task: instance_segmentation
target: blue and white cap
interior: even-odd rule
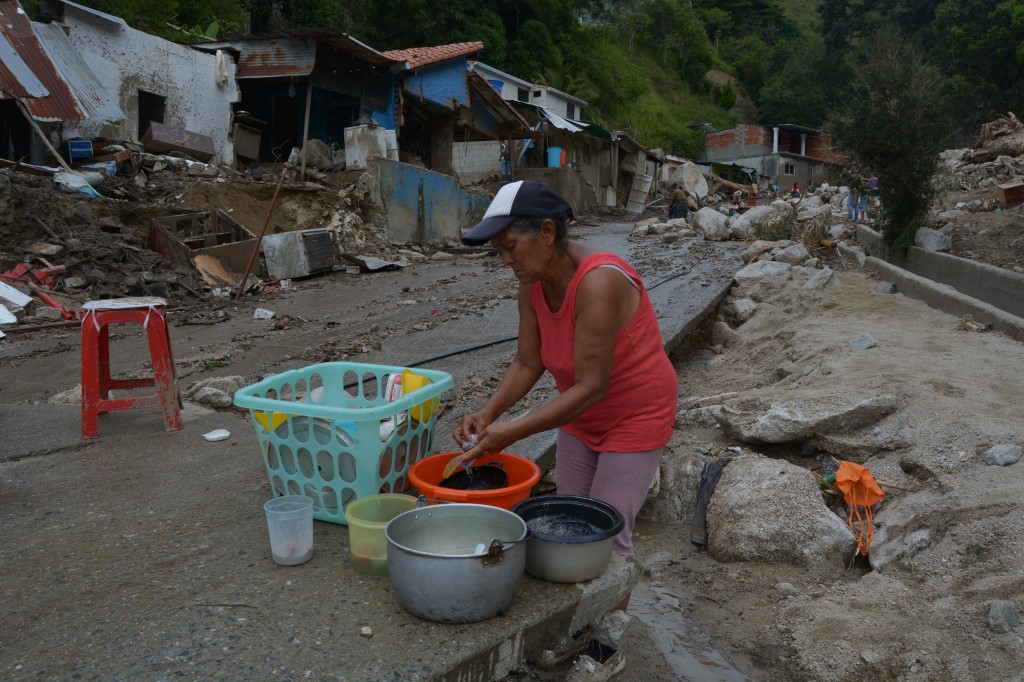
[[[480,222],[461,237],[464,244],[472,246],[482,245],[505,229],[518,217],[561,220],[570,220],[573,215],[571,206],[558,194],[545,185],[536,181],[525,180],[509,183],[501,188],[492,201]]]

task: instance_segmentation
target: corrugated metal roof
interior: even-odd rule
[[[40,24],[33,21],[32,25],[37,36],[52,60],[58,72],[69,86],[72,93],[87,118],[105,122],[125,121],[127,116],[85,63],[78,52],[74,49],[60,24]]]
[[[410,70],[437,63],[458,57],[482,51],[484,47],[483,43],[479,41],[474,41],[427,47],[421,47],[384,51],[380,53],[384,56],[397,62],[404,62]]]
[[[72,7],[82,12],[89,14],[93,16],[118,25],[126,27],[128,26],[124,19],[77,3],[66,0],[56,0],[61,4]]]
[[[316,55],[316,41],[311,38],[266,38],[217,41],[191,45],[197,50],[212,52],[222,48],[239,54],[235,79],[294,77],[304,77],[312,73]]]
[[[501,96],[481,75],[474,72],[467,72],[468,84],[472,92],[476,94],[484,105],[488,108],[503,127],[511,126],[527,131],[530,127],[528,121]]]
[[[365,62],[376,65],[395,63],[397,61],[386,56],[382,53],[348,34],[326,29],[295,29],[283,31],[286,35],[296,37],[306,37],[313,38],[318,42],[337,48],[354,56]]]
[[[86,117],[72,95],[69,87],[58,72],[38,39],[26,14],[17,1],[0,1],[0,36],[20,57],[23,63],[48,92],[47,96],[31,95],[25,96],[24,102],[33,118],[40,121],[80,121]],[[16,73],[5,74],[17,79]],[[23,90],[25,84],[18,80]],[[16,90],[10,90],[14,95]]]
[[[313,39],[291,38],[279,38],[264,41],[241,43],[236,79],[299,76],[308,76],[313,70],[316,54],[316,43]]]
[[[549,108],[515,100],[507,100],[513,106],[530,110],[537,114],[541,119],[549,122],[555,127],[573,133],[585,132],[586,128],[586,124],[578,124],[562,117]]]
[[[21,97],[45,97],[50,93],[36,76],[4,35],[4,40],[0,40],[0,88],[14,96]]]

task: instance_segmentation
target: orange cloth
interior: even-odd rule
[[[574,421],[561,427],[595,452],[645,452],[663,447],[671,437],[677,406],[678,386],[675,371],[665,352],[655,313],[645,288],[635,270],[614,253],[593,253],[580,262],[559,311],[550,311],[539,281],[531,286],[531,302],[540,327],[542,363],[555,379],[559,392],[567,391],[575,381],[574,353],[575,307],[577,289],[583,277],[594,268],[607,265],[617,266],[636,284],[641,293],[639,307],[628,325],[617,333],[610,388],[605,398],[591,407]]]
[[[844,498],[849,508],[848,522],[851,529],[857,537],[859,555],[868,556],[870,543],[874,536],[872,506],[883,499],[886,496],[871,474],[869,468],[847,461],[841,461],[836,474],[835,487],[843,492]]]

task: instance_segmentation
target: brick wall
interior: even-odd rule
[[[453,151],[452,158],[454,169],[461,181],[466,182],[476,182],[489,172],[500,172],[499,161],[499,141],[476,141],[460,142],[456,141],[453,145]]]
[[[757,156],[771,153],[772,143],[772,130],[763,126],[741,124],[731,129],[707,134],[705,141],[705,159],[711,161],[728,160],[746,156]]]

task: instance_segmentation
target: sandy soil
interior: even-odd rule
[[[770,452],[816,471],[833,455],[864,463],[886,485],[887,499],[876,509],[877,542],[887,528],[893,537],[928,528],[931,544],[914,556],[872,571],[865,561],[816,569],[755,563],[724,564],[687,544],[688,526],[669,544],[662,538],[645,546],[653,586],[679,597],[681,614],[710,635],[712,646],[733,656],[738,668],[757,680],[972,680],[1020,679],[1024,648],[1020,629],[1001,635],[988,629],[989,600],[1020,600],[1024,543],[1018,533],[1022,519],[1018,504],[1024,488],[1024,463],[1005,467],[985,465],[981,455],[997,442],[1022,444],[1024,388],[1018,380],[1024,370],[1021,344],[995,334],[958,331],[958,320],[900,295],[875,294],[872,273],[842,272],[843,286],[802,298],[794,285],[781,291],[737,330],[743,342],[717,355],[706,348],[678,364],[683,396],[706,396],[732,391],[796,397],[822,390],[851,394],[893,392],[901,401],[895,418],[908,419],[915,441],[911,447],[864,456],[835,452]],[[675,680],[680,671],[651,661],[665,645],[666,636],[639,620],[624,644],[633,663],[619,680]],[[737,446],[715,428],[691,427],[677,433],[673,446],[684,451],[726,453],[725,447]],[[865,350],[852,349],[847,342],[863,332],[876,337],[879,346]],[[690,679],[737,679],[711,667]],[[796,596],[781,596],[778,583],[795,586]]]

